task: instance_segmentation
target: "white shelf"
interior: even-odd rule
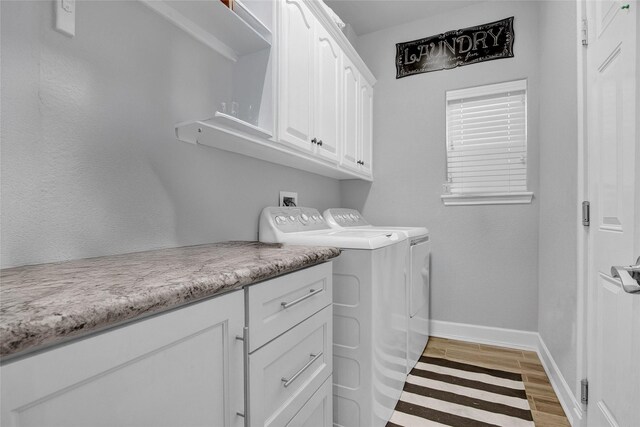
[[[229,127],[255,136],[267,139],[272,138],[272,133],[264,129],[233,116],[220,112],[216,112],[214,117],[205,122],[217,123],[221,126]]]
[[[241,56],[259,51],[270,47],[272,37],[270,29],[265,25],[240,3],[238,4],[235,12],[226,7],[220,0],[195,0],[191,1],[179,0],[139,0],[144,4],[195,38],[234,62]]]
[[[233,12],[242,20],[248,25],[252,28],[263,38],[270,44],[272,43],[272,34],[268,27],[258,18],[239,0],[234,0]]]
[[[182,123],[176,126],[176,135],[179,140],[184,142],[203,145],[255,158],[272,163],[278,164],[337,179],[360,179],[371,181],[371,177],[367,177],[357,173],[341,169],[336,165],[319,159],[311,154],[308,155],[296,152],[274,141],[270,140],[272,133],[231,116],[218,112],[214,117],[206,120]]]

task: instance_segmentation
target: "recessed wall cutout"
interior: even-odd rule
[[[298,196],[296,192],[294,192],[280,191],[279,204],[279,206],[298,206]]]

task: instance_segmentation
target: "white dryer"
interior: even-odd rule
[[[339,247],[342,254],[333,260],[333,424],[348,427],[373,427],[384,426],[390,418],[402,391],[406,377],[406,330],[403,336],[397,333],[392,324],[406,325],[406,297],[404,291],[405,235],[393,232],[383,232],[375,230],[336,230],[331,228],[316,209],[299,207],[267,207],[262,212],[259,223],[259,238],[260,242]]]
[[[414,367],[428,342],[429,336],[429,296],[430,274],[430,240],[429,231],[423,227],[398,227],[372,226],[356,209],[336,208],[325,210],[323,215],[328,224],[336,230],[364,230],[399,233],[407,237],[405,248],[407,252],[405,270],[408,292],[406,292],[408,300],[406,305],[407,309],[408,328],[407,339],[407,373]]]

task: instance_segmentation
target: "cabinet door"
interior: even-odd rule
[[[340,55],[341,51],[336,42],[321,25],[317,25],[315,41],[317,65],[316,70],[316,78],[314,135],[318,140],[317,153],[322,157],[337,163],[338,159],[338,149],[340,141]]]
[[[359,80],[359,74],[357,70],[350,60],[343,53],[341,70],[343,86],[342,96],[343,114],[343,149],[341,159],[341,165],[346,168],[353,170],[359,170],[358,157],[358,134],[359,122],[358,118]]]
[[[302,0],[283,0],[281,8],[281,33],[279,49],[280,55],[279,88],[279,140],[287,144],[309,152],[315,148],[311,143],[313,95],[314,35],[315,19]]]
[[[372,174],[372,125],[373,103],[373,88],[361,77],[360,92],[360,115],[359,154],[360,166],[362,173],[370,177]]]
[[[243,426],[244,420],[237,412],[244,413],[243,343],[234,338],[242,334],[244,323],[244,300],[242,290],[162,314],[6,364],[1,367],[1,425],[6,426],[93,426]]]

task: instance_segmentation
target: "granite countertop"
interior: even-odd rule
[[[339,249],[327,247],[294,246],[253,242],[226,242],[204,245],[166,249],[56,263],[11,268],[0,270],[0,354],[3,358],[36,350],[150,314],[159,312],[202,299],[326,261],[339,255]]]

